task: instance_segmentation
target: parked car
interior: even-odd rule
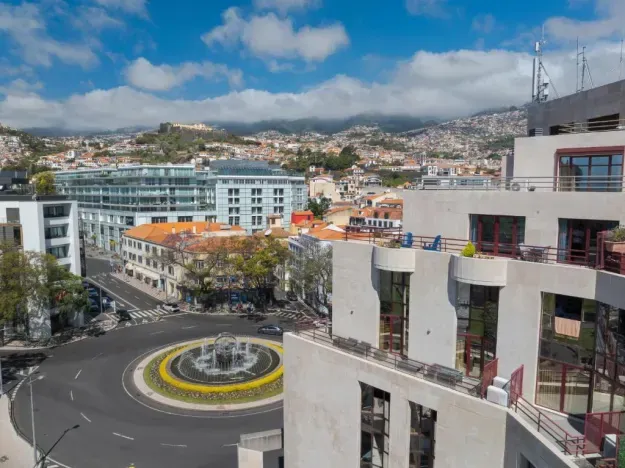
[[[132,320],[132,318],[130,315],[129,311],[125,309],[118,309],[117,312],[116,310],[119,321],[119,322]]]
[[[95,298],[99,297],[99,294],[97,290],[93,288],[89,288],[88,291],[88,296],[91,298]]]
[[[180,310],[179,306],[175,303],[164,303],[162,307],[165,311],[172,313],[176,313],[180,311]]]
[[[265,325],[258,328],[257,333],[262,334],[275,335],[282,336],[284,332],[283,328],[277,325],[269,324],[270,325]]]
[[[82,287],[86,289],[91,288],[91,284],[87,281],[82,281]]]
[[[286,294],[286,296],[289,301],[293,301],[293,302],[298,300],[298,298],[296,294],[292,291],[288,291]]]

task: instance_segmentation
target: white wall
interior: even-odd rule
[[[609,132],[594,132],[579,134],[515,138],[514,165],[514,177],[526,177],[530,178],[541,177],[554,177],[556,165],[556,150],[567,148],[613,146],[625,146],[625,131],[613,131]]]
[[[285,453],[285,466],[301,468],[342,468],[359,466],[360,448],[360,381],[391,393],[390,428],[390,462],[387,468],[405,468],[408,464],[409,442],[409,400],[437,411],[435,455],[437,468],[478,468],[517,467],[511,464],[504,464],[505,450],[520,450],[507,442],[508,409],[490,403],[379,365],[288,333],[285,337],[285,397],[284,401]],[[555,463],[552,467],[569,466]],[[556,449],[546,446],[547,452]]]

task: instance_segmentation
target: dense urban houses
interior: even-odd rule
[[[345,241],[333,241],[333,319],[331,334],[309,329],[285,335],[284,451],[287,465],[302,468],[357,466],[366,467],[584,467],[584,456],[606,457],[604,466],[616,466],[614,446],[624,429],[621,417],[625,408],[625,228],[623,177],[625,99],[609,86],[529,108],[529,137],[516,138],[514,154],[504,160],[502,177],[485,186],[404,192],[405,212],[402,237],[385,237],[383,233],[347,231]]]
[[[129,229],[123,234],[121,243],[125,274],[135,278],[154,288],[165,292],[166,296],[172,300],[187,299],[190,290],[199,285],[199,281],[215,279],[215,286],[221,287],[228,283],[228,274],[219,270],[223,266],[210,263],[224,262],[227,257],[225,250],[235,250],[231,239],[246,236],[245,230],[239,226],[231,226],[217,223],[199,222],[176,222],[174,223],[146,224]],[[215,252],[224,250],[223,258],[219,258]]]
[[[265,162],[225,160],[212,162],[210,168],[199,170],[191,165],[136,166],[70,171],[55,174],[57,191],[76,200],[80,211],[80,221],[89,241],[103,249],[119,252],[122,235],[127,229],[144,224],[182,222],[216,222],[243,227],[249,234],[264,229],[267,216],[271,214],[281,214],[287,227],[292,211],[304,208],[306,201],[306,187],[303,176],[292,175]]]

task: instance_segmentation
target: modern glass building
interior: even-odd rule
[[[306,188],[303,176],[291,175],[281,169],[270,166],[265,162],[233,161],[217,161],[208,168],[199,171],[192,165],[143,165],[115,168],[105,168],[60,172],[56,174],[57,192],[77,200],[80,214],[80,221],[89,241],[105,249],[118,251],[123,232],[130,227],[150,223],[205,221],[226,223],[241,226],[251,233],[266,228],[266,216],[275,213],[282,213],[287,226],[292,211],[303,208],[306,201]]]

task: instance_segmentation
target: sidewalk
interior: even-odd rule
[[[167,298],[165,292],[157,288],[152,287],[141,281],[133,277],[129,276],[124,273],[116,272],[111,272],[110,275],[120,280],[125,282],[136,289],[140,290],[144,293],[151,296],[156,299],[161,301],[166,302]]]
[[[3,395],[0,399],[0,466],[3,468],[31,468],[34,464],[32,446],[19,436],[13,427],[10,416],[10,400],[9,395]]]

